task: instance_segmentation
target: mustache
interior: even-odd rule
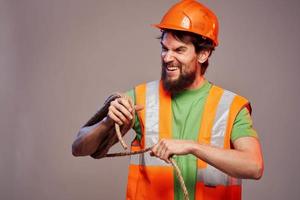
[[[162,61],[162,65],[164,68],[169,67],[178,67],[180,70],[182,65],[179,63],[170,62],[166,62]]]

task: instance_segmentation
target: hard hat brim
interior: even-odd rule
[[[205,38],[208,38],[196,32],[192,31],[188,29],[186,29],[182,27],[171,24],[153,24],[150,26],[152,26],[161,30],[167,30],[165,29],[172,30],[184,31],[187,32],[194,33],[201,36]],[[212,40],[215,46],[218,46],[218,42],[214,41],[214,40],[210,38],[208,39]]]

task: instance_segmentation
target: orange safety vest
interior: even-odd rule
[[[164,91],[161,81],[154,81],[149,83],[140,85],[135,88],[136,104],[140,105],[144,105],[144,109],[138,113],[141,128],[142,136],[140,141],[134,140],[131,145],[131,151],[137,151],[155,145],[161,138],[172,139],[172,122],[171,99],[170,95]],[[151,157],[148,153],[131,156],[130,161],[127,190],[127,199],[130,200],[170,200],[174,199],[174,181],[173,166],[155,157]],[[238,112],[244,107],[249,105],[249,102],[244,98],[221,88],[213,85],[210,90],[205,105],[203,115],[199,132],[198,141],[199,142],[226,149],[230,149],[230,137],[233,124]],[[241,180],[228,175],[199,159],[197,160],[197,182],[195,188],[195,200],[241,200]]]

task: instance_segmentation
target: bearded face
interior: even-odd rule
[[[196,54],[194,45],[190,41],[189,43],[185,43],[175,38],[171,33],[168,32],[163,35],[161,42],[162,49],[161,56],[162,65],[161,78],[165,90],[172,94],[175,94],[182,91],[186,89],[193,88],[196,86],[199,81],[199,77],[201,77],[201,66],[198,59],[200,54]]]
[[[172,94],[175,94],[182,91],[186,89],[191,85],[192,85],[196,78],[198,69],[196,69],[200,67],[197,63],[193,63],[195,64],[191,66],[186,66],[185,64],[177,62],[171,62],[167,63],[162,60],[162,64],[161,79],[163,83],[163,86],[165,90]],[[176,75],[177,72],[177,77]]]

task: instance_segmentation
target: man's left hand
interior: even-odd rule
[[[169,158],[174,155],[185,155],[190,153],[193,145],[196,142],[192,141],[184,140],[166,139],[162,139],[155,145],[154,145],[150,153],[151,156],[155,156],[163,160],[168,163],[170,163],[170,162]]]

